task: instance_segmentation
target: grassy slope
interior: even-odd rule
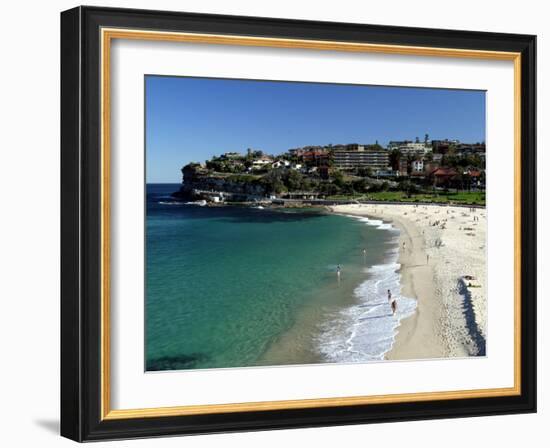
[[[446,193],[441,192],[433,193],[424,193],[412,194],[409,198],[404,191],[387,191],[385,192],[376,192],[363,194],[349,195],[337,195],[329,197],[328,199],[347,199],[384,201],[407,202],[423,202],[446,203],[464,204],[481,205],[485,205],[485,192],[468,192]]]

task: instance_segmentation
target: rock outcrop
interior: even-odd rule
[[[250,200],[266,196],[266,189],[264,185],[252,176],[246,175],[218,175],[209,173],[205,168],[198,164],[189,164],[182,168],[183,180],[180,190],[174,193],[173,196],[179,199],[185,200],[210,199],[214,196],[221,196],[224,200],[243,201]]]

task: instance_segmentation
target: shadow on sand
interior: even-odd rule
[[[464,314],[468,331],[471,338],[477,347],[477,353],[474,355],[481,356],[486,356],[486,340],[480,331],[476,321],[472,301],[472,296],[468,288],[464,279],[460,279],[458,282],[458,291],[464,299]]]

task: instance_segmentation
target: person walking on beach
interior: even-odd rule
[[[340,265],[337,265],[336,271],[338,279],[340,278],[341,270],[341,269]]]
[[[391,289],[390,291],[389,289],[387,290],[388,296],[388,302],[391,303],[392,299]]]
[[[397,303],[395,299],[393,299],[391,303],[392,314],[395,315],[397,310]]]

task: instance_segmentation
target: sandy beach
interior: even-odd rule
[[[354,204],[330,207],[333,212],[342,214],[372,217],[393,223],[400,230],[399,259],[402,288],[400,294],[417,299],[417,308],[413,315],[402,320],[392,348],[384,357],[395,360],[458,357],[485,355],[486,327],[486,210],[452,206],[395,204]]]

